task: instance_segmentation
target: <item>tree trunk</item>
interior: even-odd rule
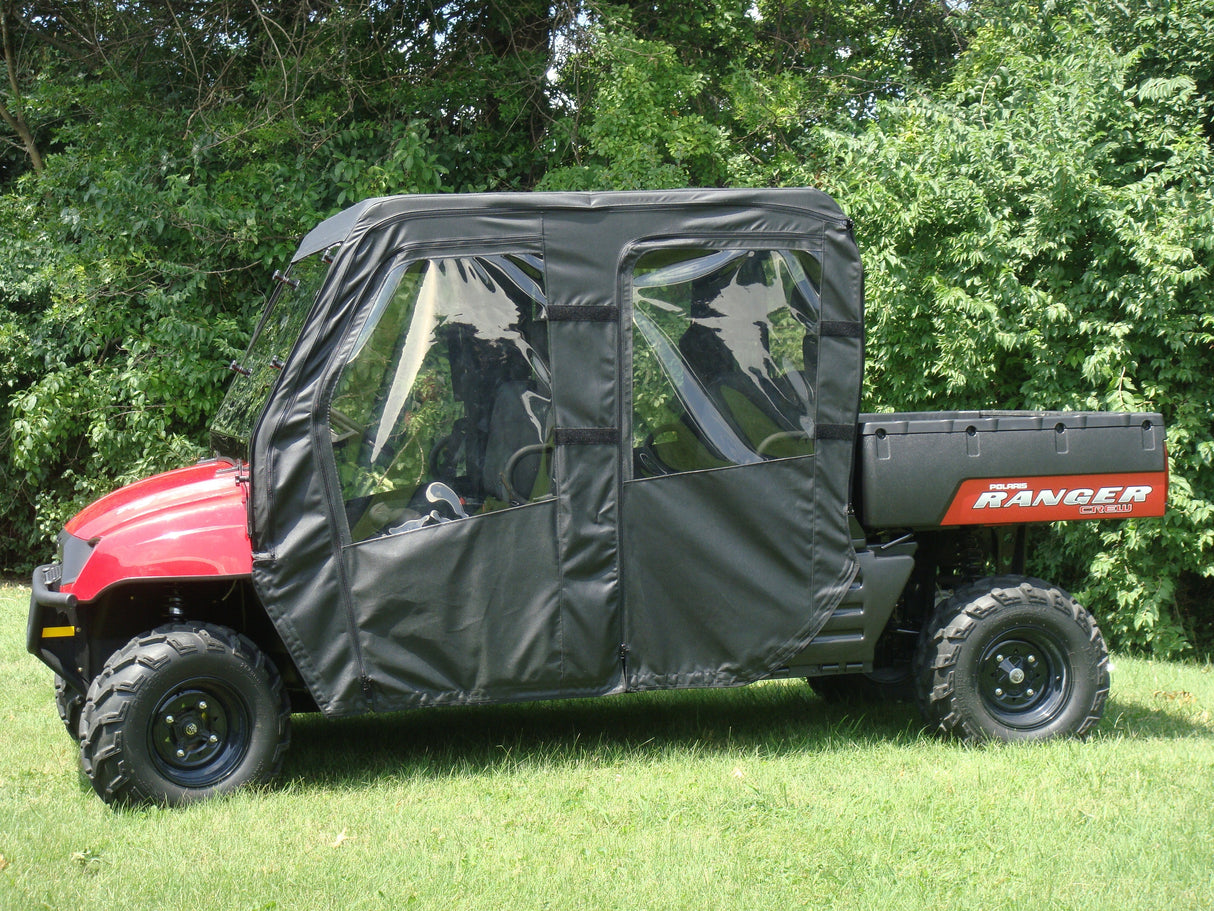
[[[35,171],[40,174],[44,168],[44,163],[32,133],[22,113],[22,101],[18,83],[15,51],[12,44],[9,26],[9,10],[6,6],[0,13],[0,34],[10,88],[10,103],[6,104],[0,97],[0,117],[20,138],[29,156],[31,164]]]

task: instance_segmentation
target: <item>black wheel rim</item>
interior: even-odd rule
[[[194,788],[211,786],[221,781],[239,765],[247,753],[252,726],[251,713],[245,703],[230,687],[217,679],[191,682],[166,694],[156,706],[149,727],[150,754],[160,773],[179,786]]]
[[[1072,676],[1063,643],[1054,635],[1043,629],[1031,627],[1020,627],[998,634],[983,651],[979,661],[979,691],[986,708],[1001,724],[1018,729],[1033,729],[1049,724],[1064,708],[1068,700],[1072,684]]]

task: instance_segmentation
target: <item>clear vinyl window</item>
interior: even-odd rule
[[[425,260],[396,266],[385,280],[336,383],[327,420],[352,539],[357,542],[379,535],[412,530],[547,497],[551,494],[551,397],[547,355],[547,328],[542,261],[533,255],[494,255]]]
[[[663,249],[646,252],[636,261],[631,278],[633,324],[632,403],[632,438],[635,478],[813,454],[814,383],[817,366],[820,262],[804,251]]]
[[[325,279],[331,258],[317,253],[289,267],[263,313],[247,350],[239,362],[234,362],[233,369],[237,373],[211,425],[211,441],[217,453],[240,459],[248,459],[250,441],[255,423],[260,416],[281,369],[295,344],[310,309]]]

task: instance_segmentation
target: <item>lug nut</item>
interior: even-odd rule
[[[1030,654],[1027,659],[1030,664],[1037,664],[1037,659],[1035,655]]]
[[[219,739],[217,735],[213,734],[209,736],[209,743],[213,744],[217,743]]]
[[[209,707],[205,701],[200,701],[198,704],[198,709],[204,711]]]
[[[1034,690],[1031,688],[1026,691],[1026,696],[1031,697],[1035,695],[1035,694]]]
[[[1002,688],[996,688],[995,691],[995,695],[999,697],[1001,697],[1005,694]]]
[[[175,723],[174,716],[170,715],[164,717],[164,721],[166,724],[171,725]]]
[[[182,749],[178,749],[176,752],[176,756],[179,758],[184,758],[185,756],[185,751]]]

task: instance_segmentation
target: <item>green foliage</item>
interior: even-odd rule
[[[1172,478],[1171,515],[1162,523],[1079,524],[1058,531],[1038,549],[1052,577],[1071,582],[1097,610],[1113,643],[1178,653],[1195,640],[1178,607],[1178,596],[1214,575],[1214,533],[1209,529],[1214,488],[1210,448],[1214,363],[1214,279],[1209,271],[1214,250],[1214,155],[1208,142],[1209,104],[1190,73],[1175,69],[1143,70],[1149,51],[1123,34],[1115,47],[1098,7],[1079,3],[1041,19],[1025,4],[978,25],[950,83],[941,91],[885,106],[872,127],[859,134],[835,133],[830,139],[832,188],[855,218],[868,269],[868,407],[879,408],[1085,408],[1162,411],[1167,422]],[[1209,18],[1203,4],[1191,4],[1186,13]]]
[[[71,513],[113,486],[204,455],[205,428],[228,383],[227,363],[244,351],[270,267],[285,264],[298,237],[323,216],[357,199],[386,193],[435,191],[443,179],[422,124],[362,125],[334,132],[323,145],[325,168],[310,167],[295,139],[274,123],[246,128],[224,139],[190,136],[183,115],[154,114],[152,87],[107,83],[81,90],[78,102],[94,111],[90,121],[65,125],[32,199],[12,196],[2,202],[14,234],[5,240],[4,260],[23,264],[0,279],[9,304],[9,332],[18,334],[24,345],[9,347],[7,376],[26,377],[9,399],[9,485],[26,503],[37,503],[38,525],[13,529],[26,554],[36,539],[49,538]],[[98,128],[118,138],[97,150],[90,139]]]
[[[541,183],[546,189],[645,188],[786,182],[803,161],[803,139],[821,124],[839,122],[851,124],[871,116],[876,100],[900,95],[909,79],[932,80],[947,71],[957,47],[945,5],[899,0],[872,0],[844,5],[816,0],[778,0],[755,3],[732,0],[694,0],[690,3],[657,5],[626,1],[599,9],[600,17],[573,39],[576,50],[557,74],[557,89],[570,99],[572,110],[555,124],[554,133],[568,143],[573,163],[549,171]]]
[[[622,31],[603,29],[596,34],[587,62],[594,70],[599,87],[594,100],[595,119],[584,129],[591,163],[551,172],[540,185],[551,189],[577,189],[600,187],[627,189],[653,189],[714,182],[723,176],[721,164],[725,145],[725,134],[694,109],[707,77],[682,63],[673,47],[661,42],[642,40]]]
[[[172,9],[101,2],[86,22],[79,10],[6,3],[0,13],[27,30],[21,54],[4,47],[21,80],[23,108],[45,148],[45,170],[23,173],[9,152],[0,164],[0,218],[7,228],[0,240],[0,355],[0,473],[10,497],[0,520],[0,569],[22,571],[47,556],[48,544],[71,513],[119,484],[206,455],[206,428],[231,377],[225,367],[246,345],[274,268],[284,266],[300,236],[326,216],[366,196],[446,190],[451,161],[481,130],[501,128],[492,117],[468,124],[429,103],[433,85],[401,81],[400,76],[434,61],[417,58],[418,46],[389,40],[416,25],[414,9],[360,3],[320,19],[285,15],[275,24],[223,3],[179,18]],[[487,73],[519,63],[515,50],[485,46],[480,33],[446,45],[463,67],[488,56]],[[517,89],[508,82],[480,103],[502,111]],[[451,100],[467,116],[473,105]]]
[[[1201,624],[1214,583],[1212,396],[1214,321],[1210,267],[1214,251],[1210,93],[1214,83],[1214,3],[1141,0],[1108,8],[1090,1],[970,5],[947,20],[935,5],[763,3],[741,9],[724,0],[699,0],[655,18],[644,4],[613,10],[570,72],[580,78],[573,166],[548,172],[546,186],[571,188],[733,184],[825,184],[855,219],[869,273],[867,407],[1160,410],[1168,422],[1173,485],[1169,516],[1163,523],[1081,523],[1049,532],[1036,548],[1037,570],[1070,585],[1098,611],[1113,643],[1168,654],[1214,643]]]

